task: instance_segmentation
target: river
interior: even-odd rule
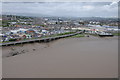
[[[3,56],[2,62],[3,78],[117,78],[118,76],[118,41],[117,37],[109,37],[103,38],[91,36],[90,37],[74,38],[67,38],[61,39],[47,43],[34,43],[21,45],[4,47],[2,49]],[[11,52],[12,54],[13,52],[17,52],[21,53],[19,55],[11,56]]]

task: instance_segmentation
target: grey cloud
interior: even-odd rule
[[[21,2],[15,3],[16,2],[12,3],[13,2],[9,3],[2,3],[2,7],[3,13],[11,13],[15,14],[19,13],[26,14],[39,14],[55,16],[64,16],[79,17],[86,17],[101,16],[105,17],[106,16],[117,16],[118,11],[117,8],[117,3],[115,2],[73,2],[75,3],[69,2],[47,2],[41,3],[43,2],[27,3],[28,2],[22,3],[23,2],[19,3]]]

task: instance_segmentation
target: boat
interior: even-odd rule
[[[114,35],[110,33],[107,33],[103,32],[99,34],[97,34],[101,37],[113,37]]]

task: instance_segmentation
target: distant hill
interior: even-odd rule
[[[13,15],[24,16],[37,17],[53,17],[49,15],[39,14],[27,13],[12,13],[8,12],[10,13],[7,12],[6,13],[2,13],[2,15]]]

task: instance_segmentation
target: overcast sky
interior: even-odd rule
[[[44,3],[40,2],[39,3],[37,2],[28,3],[26,2],[13,2],[5,3],[6,2],[2,3],[2,12],[5,13],[16,14],[35,15],[40,16],[38,15],[47,16],[52,16],[73,17],[94,17],[98,16],[105,17],[111,17],[111,16],[113,17],[118,15],[118,3],[116,2],[73,2],[75,3],[71,2],[42,2]]]

